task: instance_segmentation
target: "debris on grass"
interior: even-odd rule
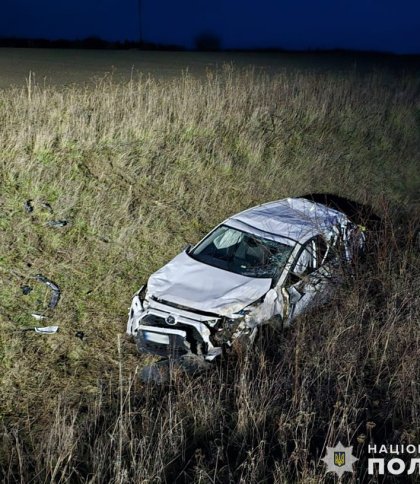
[[[66,226],[70,223],[66,220],[62,219],[60,220],[51,220],[46,223],[47,226],[55,228],[61,228]],[[29,199],[24,202],[24,208],[27,213],[31,213],[35,211],[34,201],[31,199]],[[50,203],[45,201],[40,201],[40,205],[42,209],[47,211],[51,214],[55,213]]]
[[[75,334],[75,336],[83,341],[85,337],[85,333],[82,331],[77,331]]]
[[[50,326],[46,327],[35,327],[34,330],[36,333],[43,334],[53,334],[58,332],[59,331],[59,327],[57,326]]]
[[[35,313],[31,313],[31,316],[37,320],[42,320],[46,319],[46,316],[40,313],[34,312]]]
[[[41,203],[42,208],[43,208],[50,212],[51,213],[53,213],[54,212],[51,205],[47,202],[43,201]]]
[[[35,277],[36,280],[46,285],[51,289],[52,293],[48,306],[49,309],[54,309],[57,305],[61,295],[61,291],[58,285],[53,282],[43,275],[38,273]]]
[[[28,213],[32,213],[34,209],[33,204],[33,200],[29,199],[30,200],[25,201],[24,206],[25,211]]]
[[[23,328],[22,331],[25,332],[34,331],[35,333],[42,334],[54,334],[58,332],[59,330],[59,326],[48,326],[44,327],[35,327]]]
[[[68,225],[68,221],[66,220],[52,220],[46,223],[46,225],[50,227],[56,228],[60,228],[64,227]]]
[[[21,285],[21,290],[23,294],[23,295],[27,295],[31,293],[33,289],[31,286],[27,285],[23,285],[22,287]]]

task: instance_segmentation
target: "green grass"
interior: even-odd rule
[[[401,232],[413,233],[407,222],[418,218],[420,117],[419,80],[377,72],[366,76],[322,74],[281,74],[270,77],[228,67],[201,80],[185,75],[171,81],[144,78],[124,84],[101,81],[94,87],[45,88],[36,85],[0,91],[0,429],[0,472],[6,481],[72,482],[173,482],[176,478],[198,482],[260,482],[267,478],[279,482],[321,482],[325,468],[318,462],[326,444],[332,445],[338,437],[355,445],[360,458],[359,477],[366,478],[361,441],[377,440],[419,443],[418,373],[419,269],[418,253],[399,240],[402,212],[406,218]],[[167,392],[145,388],[136,380],[136,372],[147,361],[123,335],[131,296],[148,275],[227,216],[255,204],[310,192],[330,192],[372,205],[379,214],[389,216],[387,237],[378,246],[376,264],[339,292],[336,300],[325,310],[297,321],[294,327],[274,340],[278,347],[234,360],[206,379],[178,379]],[[19,288],[39,272],[44,274],[62,287],[62,299],[47,323],[61,326],[58,335],[44,336],[18,331],[36,323],[29,314],[46,294],[23,296]],[[51,219],[69,219],[68,227],[53,229],[45,225]],[[25,213],[23,205],[26,199],[34,199],[34,213]],[[41,208],[42,200],[51,203],[53,214]],[[84,342],[74,336],[77,330],[87,333]],[[365,426],[372,421],[377,425],[372,431]]]

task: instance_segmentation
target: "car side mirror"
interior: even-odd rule
[[[187,244],[183,249],[184,252],[188,254],[191,249],[194,246],[191,244]]]
[[[307,271],[301,274],[297,274],[293,272],[290,272],[287,279],[286,286],[292,286],[300,282],[307,283],[309,282],[309,277],[308,277],[310,273],[311,272]]]
[[[290,303],[295,304],[302,299],[303,296],[296,288],[292,287],[288,290],[289,294],[289,297]]]
[[[292,272],[290,272],[288,276],[287,286],[291,286],[295,284],[296,284],[302,280],[302,278],[298,275]]]

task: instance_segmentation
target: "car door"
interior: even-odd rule
[[[286,325],[313,305],[327,299],[332,278],[332,265],[334,261],[332,250],[321,236],[317,236],[306,242],[296,256],[295,260],[292,264],[282,289],[282,293],[284,301],[284,313],[283,318]]]

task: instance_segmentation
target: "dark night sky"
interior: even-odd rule
[[[222,47],[229,48],[281,47],[288,49],[345,48],[350,49],[388,51],[399,53],[420,53],[420,0],[229,0],[142,0],[143,39],[150,42],[178,44],[193,48],[195,36],[205,32],[212,32],[220,38]],[[138,40],[139,33],[138,0],[60,0],[1,0],[0,36],[59,38],[75,39],[94,35],[109,40]]]

